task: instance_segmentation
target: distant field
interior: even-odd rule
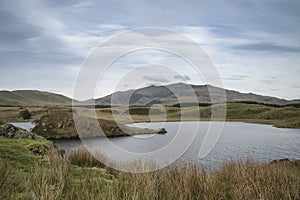
[[[96,109],[97,116],[102,119],[112,120],[114,117],[120,119],[124,123],[131,122],[127,119],[128,113],[131,113],[130,118],[135,122],[160,121],[165,121],[167,118],[167,121],[177,121],[181,120],[181,117],[184,116],[182,119],[187,120],[211,120],[211,106],[197,107],[196,106],[179,108],[177,107],[159,107],[140,106],[136,107],[132,106],[128,109],[123,107],[105,108]],[[273,124],[277,127],[300,128],[300,108],[292,107],[294,106],[278,107],[257,104],[235,103],[227,103],[226,120],[229,121],[241,121],[259,123]],[[213,105],[217,108],[224,105]],[[147,109],[149,110],[150,118],[147,114]],[[134,110],[134,112],[127,111],[129,110]],[[151,112],[151,110],[155,110],[155,112]],[[156,110],[160,110],[160,114],[158,111]]]
[[[168,106],[151,106],[153,107],[145,106],[130,106],[130,108],[123,107],[103,108],[96,108],[96,114],[99,119],[112,120],[115,118],[119,122],[123,123],[138,122],[161,121],[166,121],[195,120],[211,120],[211,106],[199,106],[181,107],[183,108]],[[260,123],[271,124],[277,127],[296,128],[300,128],[300,108],[292,106],[280,107],[270,106],[259,104],[235,103],[227,103],[226,121],[238,121]],[[31,122],[48,113],[65,111],[70,112],[72,107],[0,107],[0,124],[2,123],[16,121],[25,121],[19,116],[19,111],[23,109],[28,109],[32,114]],[[214,105],[216,108],[223,105]]]
[[[9,122],[15,122],[24,121],[24,119],[20,116],[19,112],[24,109],[25,109],[29,110],[32,115],[30,121],[33,121],[37,119],[45,114],[50,112],[65,111],[69,110],[70,112],[71,108],[69,107],[27,107],[21,107],[15,106],[17,107],[5,106],[0,106],[0,124],[6,123]]]

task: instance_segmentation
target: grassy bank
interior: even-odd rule
[[[10,143],[6,146],[0,145],[1,154],[0,171],[0,199],[37,199],[41,200],[64,199],[162,199],[299,199],[300,183],[300,165],[299,161],[291,162],[279,162],[272,164],[256,164],[255,162],[249,161],[243,163],[225,162],[223,166],[216,171],[212,172],[197,168],[193,165],[185,166],[174,166],[150,173],[136,174],[118,172],[108,168],[104,165],[96,160],[83,148],[76,151],[69,155],[62,156],[56,149],[50,149],[42,156],[37,156],[28,151],[26,147],[32,143],[32,140],[22,140],[18,143],[15,139],[8,139],[0,137],[1,144]],[[9,149],[14,149],[8,154],[14,154],[11,156],[4,156],[3,152]],[[42,145],[44,141],[34,141]]]

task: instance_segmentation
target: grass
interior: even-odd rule
[[[104,168],[105,166],[104,164],[99,161],[86,150],[84,146],[81,146],[68,154],[68,159],[70,160],[71,164],[81,167],[97,167]],[[104,160],[108,159],[103,155],[101,155],[103,160]],[[99,156],[98,154],[97,158]]]
[[[161,114],[161,110],[159,109],[151,109],[148,107],[132,107],[125,111],[126,114],[130,113],[128,114],[132,115],[147,115],[152,114],[156,115]]]
[[[67,156],[63,156],[55,149],[50,149],[44,159],[38,158],[27,172],[19,171],[10,162],[12,158],[6,158],[0,164],[0,199],[37,199],[41,200],[64,199],[126,199],[167,199],[276,199],[299,199],[300,183],[300,161],[294,161],[278,162],[271,164],[257,164],[253,161],[237,162],[225,162],[221,168],[213,172],[204,170],[194,165],[180,166],[171,166],[154,172],[148,173],[137,174],[118,172],[111,173],[103,166],[94,160],[83,147]],[[31,154],[24,154],[24,156],[29,156]]]
[[[24,195],[27,188],[28,183],[28,179],[30,176],[36,162],[43,162],[48,150],[48,148],[52,146],[51,142],[40,136],[36,136],[36,140],[26,139],[15,139],[0,137],[0,199],[24,199]],[[36,155],[27,148],[31,146],[34,146],[40,149],[43,153],[43,155]]]
[[[105,107],[96,109],[96,114],[99,119],[113,121],[115,116],[121,119],[121,123],[139,122],[160,121],[180,121],[183,115],[185,120],[210,120],[211,116],[211,106],[207,105],[197,107],[193,106],[182,107],[182,108],[170,106],[165,106],[164,108],[158,107],[151,107],[151,119],[149,115],[150,106],[131,106],[130,108],[118,107],[109,108]],[[239,121],[259,123],[271,124],[277,127],[288,128],[300,128],[300,108],[292,106],[281,107],[275,106],[271,106],[260,104],[238,103],[227,103],[226,121]],[[70,107],[61,107],[57,106],[51,107],[8,107],[2,106],[0,109],[0,124],[17,121],[24,121],[19,115],[19,111],[22,109],[28,109],[32,114],[30,121],[34,121],[49,113],[70,113],[71,109]],[[60,133],[56,137],[52,137],[53,139],[70,138],[74,138],[79,137],[70,130],[68,135],[62,137]],[[130,113],[131,121],[126,117],[121,117]],[[199,116],[198,107],[200,112],[200,119]],[[51,131],[46,130],[49,134]]]
[[[51,142],[40,136],[36,135],[36,139],[35,140],[27,139],[17,139],[7,138],[0,136],[0,159],[2,160],[6,160],[6,162],[10,165],[19,169],[21,169],[26,170],[30,168],[36,160],[43,156],[43,155],[38,156],[28,150],[28,148],[32,146],[36,147],[42,151],[45,155],[47,148],[51,146],[52,144]]]
[[[30,177],[30,184],[28,188],[31,193],[31,197],[34,199],[46,200],[47,199],[62,199],[62,194],[66,187],[67,187],[68,175],[70,171],[70,165],[68,159],[66,159],[55,149],[51,149],[48,154],[48,159],[46,164],[37,162],[35,168]]]
[[[258,104],[236,103],[227,103],[226,121],[238,121],[258,123],[271,124],[277,127],[286,128],[300,128],[300,109],[293,106],[280,107]],[[165,121],[178,121],[182,120],[182,115],[184,120],[194,121],[195,120],[203,120],[207,121],[211,120],[211,112],[212,106],[188,107],[179,108],[177,107],[164,107],[164,110],[158,107],[153,109],[160,109],[161,113],[166,113],[167,118],[163,118],[163,115],[151,115],[151,118],[147,115],[144,114],[145,110],[149,110],[149,106],[142,106],[138,107],[133,107],[135,112],[130,116],[133,122]],[[105,108],[106,112],[102,112],[104,108],[96,109],[97,116],[101,119],[112,120],[114,116],[122,119],[122,115],[127,115],[128,109],[120,107],[113,108]],[[117,111],[118,114],[113,115],[107,110],[112,110],[110,109]],[[224,105],[215,105],[214,104],[215,108],[221,107]],[[132,121],[124,120],[123,123],[128,123]],[[128,119],[124,116],[123,119]]]
[[[38,107],[34,107],[26,106],[28,107],[18,106],[0,106],[0,125],[5,123],[12,122],[20,122],[25,120],[20,116],[19,112],[22,110],[27,109],[32,115],[29,121],[33,121],[48,113],[52,112],[56,112],[67,111],[71,109],[70,107],[50,106]]]
[[[300,161],[289,161],[273,163],[258,164],[254,161],[236,162],[225,162],[221,168],[213,172],[202,169],[193,165],[183,166],[171,166],[155,172],[139,174],[125,173],[116,171],[99,162],[82,147],[70,154],[63,156],[56,148],[49,148],[53,144],[44,138],[37,135],[36,140],[26,139],[12,139],[0,137],[0,199],[59,199],[192,199],[300,199]],[[279,127],[300,127],[300,109],[293,107],[276,107],[237,103],[230,103],[227,107],[227,120],[252,122],[273,124]],[[182,113],[190,120],[198,120],[195,107],[186,107],[182,108],[172,107],[158,108],[161,112],[166,111],[168,121],[174,121],[179,120]],[[111,108],[97,109],[97,114],[101,113],[100,118],[110,124],[113,114],[121,115],[126,112],[126,108],[116,107],[112,113]],[[18,119],[15,114],[21,109],[17,107],[1,107],[0,117],[6,120]],[[200,107],[201,118],[209,120],[211,110],[210,106]],[[32,108],[33,117],[41,116],[49,112],[48,108]],[[62,111],[71,115],[69,108],[60,108],[52,111],[59,123]],[[138,122],[151,120],[148,115],[132,115],[133,120]],[[42,155],[36,155],[27,149],[33,146],[43,151]],[[137,163],[128,163],[129,166]]]

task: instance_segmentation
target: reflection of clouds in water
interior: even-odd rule
[[[299,147],[300,135],[298,134],[299,130],[293,129],[283,129],[274,127],[270,125],[266,125],[237,122],[226,122],[219,141],[217,144],[208,156],[202,159],[197,156],[198,151],[202,141],[202,136],[208,128],[210,122],[199,122],[198,137],[190,147],[179,160],[185,163],[191,163],[195,162],[209,169],[215,169],[221,166],[224,160],[232,159],[237,161],[240,160],[245,160],[249,158],[249,155],[258,162],[268,162],[274,159],[279,159],[285,157],[292,159],[297,159],[300,154]],[[172,140],[180,122],[167,122],[166,127],[168,129],[168,133],[164,135],[154,135],[153,137],[142,139],[144,138],[134,139],[129,137],[127,138],[113,138],[112,141],[117,145],[128,150],[135,152],[143,152],[147,149],[154,150]],[[195,127],[197,122],[183,122],[180,134],[187,136]],[[141,127],[148,126],[147,123],[138,123],[132,125]],[[156,123],[151,123],[153,128],[158,127],[162,124],[158,122]],[[111,155],[116,157],[119,155]]]
[[[138,138],[145,139],[151,138],[156,136],[156,134],[140,134],[136,135],[133,135],[134,138]]]

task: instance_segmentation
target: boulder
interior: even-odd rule
[[[0,136],[3,136],[8,138],[25,139],[35,139],[35,137],[34,133],[29,132],[21,128],[15,127],[14,125],[10,124],[6,124],[0,127]]]
[[[159,128],[158,134],[163,134],[167,133],[166,129],[165,128],[161,128],[160,130]]]

